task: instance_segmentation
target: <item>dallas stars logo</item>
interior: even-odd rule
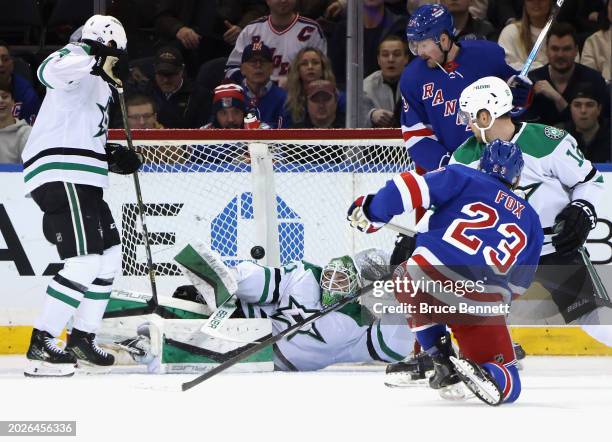
[[[99,131],[93,137],[97,137],[105,135],[107,131],[108,125],[108,109],[111,99],[109,98],[105,106],[100,105],[102,104],[96,103],[96,105],[101,113],[101,119],[98,125]]]
[[[318,309],[308,309],[302,305],[291,296],[289,296],[289,302],[286,307],[278,308],[274,315],[271,315],[270,318],[285,323],[288,327],[302,321],[313,314],[318,312]],[[298,332],[286,339],[289,340],[298,334],[304,334],[324,343],[326,342],[316,327],[315,322],[306,327],[302,328]]]

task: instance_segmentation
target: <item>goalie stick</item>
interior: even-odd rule
[[[137,171],[132,174],[133,176],[135,191],[137,199],[138,210],[142,228],[142,235],[144,240],[147,262],[147,268],[150,280],[152,297],[147,303],[150,309],[154,309],[158,306],[158,301],[155,274],[155,270],[152,259],[151,249],[146,221],[145,210],[138,173]],[[127,145],[130,150],[135,151],[133,144],[131,131],[127,115],[127,110],[125,102],[123,87],[116,88],[118,94],[120,105],[124,129],[126,135]]]
[[[358,291],[355,295],[346,297],[335,303],[328,306],[305,319],[289,327],[276,335],[271,335],[257,344],[254,345],[192,380],[181,384],[182,391],[188,390],[231,367],[245,358],[279,341],[285,337],[297,332],[303,327],[312,323],[322,317],[330,313],[338,310],[344,306],[366,294],[373,290],[373,284],[365,288]]]

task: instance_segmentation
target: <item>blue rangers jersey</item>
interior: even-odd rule
[[[417,234],[416,248],[409,264],[419,267],[429,279],[485,281],[483,293],[474,293],[473,300],[478,302],[509,303],[511,299],[522,294],[530,285],[538,262],[543,240],[543,235],[538,216],[530,205],[511,191],[497,178],[459,164],[453,164],[421,176],[414,172],[404,172],[390,181],[375,195],[368,209],[371,221],[387,222],[395,215],[412,211],[417,207],[436,208],[429,221],[429,231]],[[427,269],[435,268],[434,277]]]
[[[445,70],[429,68],[423,59],[417,57],[405,68],[400,80],[400,87],[402,98],[401,124],[404,141],[411,157],[417,165],[429,171],[439,167],[443,158],[447,157],[472,134],[469,127],[460,123],[458,116],[460,95],[463,89],[475,81],[486,76],[495,76],[506,80],[518,73],[505,63],[505,52],[498,44],[488,41],[462,41],[457,57],[445,66]]]

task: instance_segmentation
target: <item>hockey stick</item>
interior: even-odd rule
[[[146,252],[148,273],[151,285],[152,296],[150,301],[146,301],[150,308],[154,308],[158,306],[158,301],[155,274],[155,269],[153,264],[145,213],[145,206],[143,202],[141,188],[137,170],[133,175],[134,183],[138,206],[139,215],[142,227],[144,243]],[[130,150],[135,151],[133,144],[131,131],[128,120],[123,88],[116,88],[118,93],[124,129],[126,134],[127,144]]]
[[[555,0],[555,2],[551,8],[551,13],[547,22],[538,36],[518,76],[526,76],[539,51],[554,20],[558,14],[565,0]],[[511,111],[511,115],[514,117],[520,116],[527,108],[516,108]]]
[[[303,327],[309,325],[325,315],[338,310],[353,301],[368,293],[374,288],[373,284],[359,291],[355,295],[346,297],[335,303],[330,305],[299,322],[289,327],[276,335],[272,335],[215,367],[205,373],[190,381],[182,384],[182,391],[188,390],[222,372],[249,356],[279,341],[285,337],[297,332]]]
[[[601,279],[590,259],[585,247],[581,246],[578,250],[583,261],[586,267],[594,287],[596,296],[602,299],[602,300],[610,302],[610,298],[606,288]]]

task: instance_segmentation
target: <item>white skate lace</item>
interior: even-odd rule
[[[108,353],[103,350],[102,348],[98,347],[95,341],[92,341],[92,346],[95,352],[105,358],[108,357]]]
[[[57,343],[58,340],[56,338],[46,337],[44,338],[45,346],[48,350],[57,354],[61,354],[63,355],[65,353],[63,349],[58,346]]]

